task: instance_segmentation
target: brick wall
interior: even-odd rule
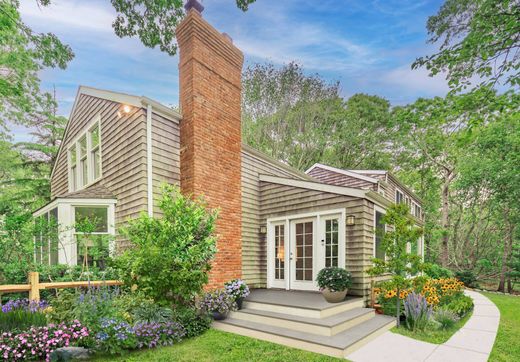
[[[195,9],[191,9],[184,20],[178,25],[176,33],[179,46],[180,105],[183,118],[180,125],[181,141],[181,189],[184,194],[204,195],[209,207],[220,209],[217,225],[217,233],[219,237],[217,244],[218,251],[210,275],[209,287],[219,287],[227,280],[241,277],[242,261],[241,228],[241,76],[243,56],[240,50],[233,45],[231,39],[215,30]]]

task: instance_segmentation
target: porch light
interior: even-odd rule
[[[264,234],[268,233],[267,232],[267,227],[263,225],[261,227],[260,225],[259,232],[259,233]]]
[[[123,105],[117,113],[117,114],[120,119],[123,115],[123,114],[127,114],[131,112],[132,108],[130,105],[125,105],[127,104]]]
[[[355,225],[355,216],[353,215],[348,215],[346,218],[346,224],[347,226],[351,226]]]

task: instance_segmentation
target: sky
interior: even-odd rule
[[[408,104],[420,97],[444,96],[448,89],[446,80],[441,76],[430,78],[426,69],[412,70],[411,65],[417,57],[432,54],[436,49],[436,45],[427,44],[426,23],[428,16],[435,14],[442,4],[441,0],[258,0],[245,13],[236,7],[234,0],[205,0],[203,17],[220,31],[229,34],[245,56],[245,66],[260,63],[271,62],[278,66],[295,60],[308,73],[317,73],[331,82],[339,81],[342,96],[346,98],[356,93],[374,94],[386,98],[393,105]],[[178,104],[178,58],[144,46],[135,38],[117,38],[111,26],[116,14],[108,0],[54,0],[49,7],[39,8],[34,0],[22,0],[20,8],[22,20],[36,32],[52,32],[72,47],[75,57],[65,70],[47,69],[41,72],[42,90],[56,89],[60,114],[68,117],[78,86],[84,85],[150,97],[164,104],[174,106]],[[29,136],[21,127],[14,130],[16,141],[26,140]]]

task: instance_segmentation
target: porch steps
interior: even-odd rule
[[[344,357],[395,325],[395,319],[384,315],[376,315],[373,309],[363,307],[363,302],[361,298],[351,298],[336,304],[327,303],[319,293],[266,290],[255,290],[244,302],[244,309],[231,313],[227,319],[213,322],[213,328],[224,331],[247,336],[305,350],[337,357]]]

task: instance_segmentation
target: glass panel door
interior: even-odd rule
[[[315,289],[314,277],[315,271],[314,265],[315,261],[315,251],[316,221],[315,218],[304,219],[291,221],[291,282],[290,289]]]

